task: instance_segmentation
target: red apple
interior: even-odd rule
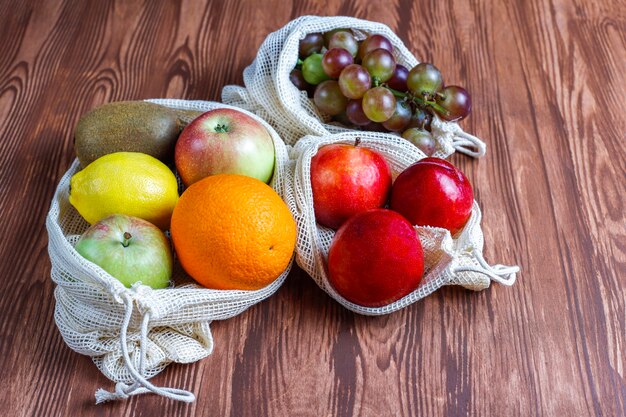
[[[424,268],[423,250],[416,231],[409,222],[400,214],[386,209],[374,209],[355,215],[343,224],[334,236],[329,252],[328,260],[329,280],[334,289],[345,299],[359,305],[369,307],[380,307],[398,300],[417,289],[422,279]]]
[[[414,225],[439,227],[447,229],[454,235],[462,229],[470,217],[473,203],[473,190],[468,180],[462,172],[445,160],[438,158],[425,158],[406,168],[397,178],[393,185],[391,195],[390,208],[402,214]]]
[[[175,149],[175,162],[177,170],[184,184],[188,186],[209,175],[224,174],[235,174],[244,175],[255,178],[267,183],[272,179],[275,157],[273,141],[267,129],[255,119],[237,110],[221,108],[206,112],[195,119],[182,131],[177,141]]]
[[[359,146],[358,139],[356,145],[340,144],[332,144],[321,147],[311,161],[311,180],[316,220],[321,225],[335,229],[339,228],[347,219],[355,214],[374,208],[383,207],[386,203],[391,187],[392,180],[390,168],[384,158],[378,152]]]

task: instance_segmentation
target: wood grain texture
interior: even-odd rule
[[[0,416],[191,416],[195,415],[270,416],[440,416],[490,415],[497,416],[625,416],[626,412],[626,125],[624,98],[626,94],[626,10],[618,0],[448,1],[271,1],[40,1],[0,1],[0,271]],[[102,102],[161,97],[218,100],[222,86],[242,82],[242,72],[267,34],[302,14],[348,15],[380,21],[392,27],[419,59],[436,63],[449,83],[460,83],[473,93],[474,112],[462,126],[486,140],[489,154],[479,161],[456,155],[450,159],[470,177],[483,210],[487,260],[521,265],[519,281],[511,288],[496,286],[479,293],[447,287],[408,308],[383,318],[355,316],[332,301],[298,268],[274,297],[227,321],[212,324],[216,350],[211,357],[192,365],[173,365],[154,379],[155,384],[182,387],[197,393],[197,402],[187,405],[149,395],[95,407],[93,394],[97,387],[114,387],[87,358],[68,349],[53,322],[54,301],[44,221],[56,184],[73,159],[73,129],[80,115]]]

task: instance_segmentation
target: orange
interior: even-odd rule
[[[193,184],[185,190],[174,209],[171,221],[171,235],[178,259],[186,272],[203,286],[216,289],[256,290],[266,286],[276,279],[287,267],[294,251],[296,239],[296,227],[295,222],[287,206],[272,188],[260,180],[240,175],[222,174],[207,177]]]

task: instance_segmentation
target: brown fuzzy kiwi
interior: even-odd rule
[[[171,109],[157,104],[141,101],[124,101],[105,104],[94,109],[82,116],[76,127],[74,145],[77,156],[83,167],[98,158],[107,154],[117,152],[139,152],[148,154],[166,163],[172,162],[175,144],[180,132],[199,112]]]

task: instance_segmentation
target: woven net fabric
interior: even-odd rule
[[[124,358],[123,351],[127,350],[131,366],[135,370],[141,370],[141,377],[147,380],[157,374],[172,362],[183,363],[195,362],[209,355],[213,348],[210,321],[231,318],[273,294],[281,285],[289,273],[292,263],[273,283],[257,291],[213,290],[197,286],[177,264],[172,278],[176,285],[169,288],[155,290],[141,284],[128,289],[98,266],[88,261],[76,252],[74,246],[80,236],[90,226],[68,201],[70,178],[81,169],[76,159],[58,184],[46,221],[49,238],[48,248],[52,266],[51,276],[56,286],[54,294],[56,299],[54,318],[63,338],[70,348],[79,353],[90,356],[106,377],[118,383],[136,383],[137,379]],[[288,151],[281,139],[271,127],[257,116],[244,111],[256,119],[268,129],[274,142],[276,157],[274,176],[270,185],[282,197],[287,199],[285,185],[290,177]],[[200,101],[163,100],[149,100],[173,108],[206,111],[219,107],[230,107],[222,104]],[[121,339],[121,329],[126,329],[126,337]],[[146,326],[145,336],[141,331],[142,324]],[[125,314],[130,315],[125,327]],[[102,397],[106,400],[117,397]]]
[[[304,135],[314,135],[321,136],[354,130],[330,121],[330,117],[320,112],[306,93],[297,89],[290,81],[289,74],[296,65],[298,58],[299,42],[309,33],[322,33],[339,28],[350,28],[359,41],[371,34],[381,34],[388,38],[394,46],[394,54],[397,62],[410,69],[419,63],[415,57],[389,27],[380,23],[349,17],[334,17],[304,16],[293,20],[275,32],[269,34],[258,50],[257,56],[251,65],[245,68],[243,76],[245,87],[235,86],[225,86],[222,92],[222,102],[252,111],[270,123],[289,145],[293,145]],[[480,139],[463,131],[457,123],[443,121],[435,116],[432,123],[432,134],[436,144],[434,156],[444,158],[457,151],[475,157],[484,156],[487,147]],[[378,133],[379,137],[392,140],[399,135],[391,133]]]
[[[295,215],[298,231],[296,250],[296,263],[314,279],[317,285],[343,306],[354,312],[366,315],[383,315],[399,310],[425,297],[444,285],[459,285],[472,290],[482,290],[490,286],[491,279],[509,285],[514,282],[517,268],[498,265],[491,267],[482,258],[483,242],[483,234],[480,226],[481,212],[478,204],[474,202],[471,216],[462,231],[452,237],[448,230],[432,227],[415,227],[424,250],[425,269],[423,279],[416,290],[401,299],[383,307],[374,308],[361,306],[350,302],[337,293],[329,282],[327,263],[328,253],[335,231],[317,224],[315,217],[310,171],[312,159],[320,147],[337,143],[354,144],[356,139],[360,138],[360,146],[374,150],[381,154],[388,162],[394,180],[408,166],[425,157],[422,152],[401,138],[389,137],[381,137],[378,133],[366,132],[346,132],[321,137],[310,135],[304,137],[298,141],[291,151],[291,155],[294,174],[287,179],[287,202]]]

